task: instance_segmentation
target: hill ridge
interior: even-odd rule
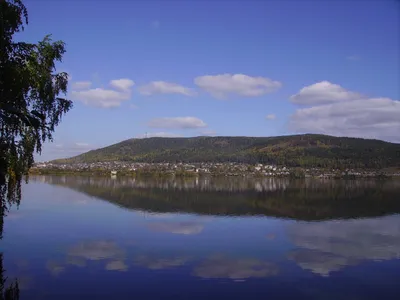
[[[373,168],[396,167],[400,166],[400,144],[392,143],[374,139],[368,139],[349,137],[339,137],[317,134],[303,134],[301,135],[293,135],[262,137],[232,136],[222,136],[212,137],[208,136],[186,137],[162,137],[134,138],[122,141],[118,143],[84,153],[70,158],[53,160],[52,163],[59,164],[103,162],[108,161],[125,161],[155,163],[168,162],[211,162],[270,163],[289,166],[314,167],[350,167]]]

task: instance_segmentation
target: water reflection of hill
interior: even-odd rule
[[[210,178],[142,180],[131,178],[107,178],[60,176],[36,176],[33,180],[70,188],[88,195],[97,197],[128,209],[156,212],[176,212],[215,215],[262,215],[307,220],[323,220],[327,219],[369,217],[400,213],[400,181],[378,181],[370,180],[352,181],[330,180],[314,180],[292,181],[285,179]]]

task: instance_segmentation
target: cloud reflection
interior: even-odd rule
[[[167,258],[163,258],[146,255],[140,255],[135,258],[135,265],[142,266],[152,270],[157,270],[176,267],[184,265],[185,263],[189,261],[189,257],[181,257]]]
[[[64,271],[68,265],[80,267],[87,267],[87,261],[95,261],[106,260],[104,269],[115,271],[126,271],[128,267],[125,262],[125,251],[114,242],[105,240],[100,240],[96,241],[88,241],[77,244],[68,249],[66,258],[62,263],[55,260],[48,260],[45,267],[56,277]]]
[[[198,277],[210,279],[221,278],[226,278],[234,280],[253,278],[258,278],[277,275],[278,273],[278,267],[274,264],[255,259],[234,259],[221,256],[214,256],[206,260],[194,269],[193,274]]]
[[[54,260],[51,259],[46,262],[46,267],[53,276],[57,276],[64,272],[65,270],[65,266],[61,263],[55,260]]]
[[[82,258],[78,257],[68,256],[66,259],[66,264],[67,264],[79,267],[85,267],[86,265],[86,260]]]
[[[118,247],[116,243],[109,241],[91,241],[89,242],[84,242],[72,247],[68,251],[68,255],[72,257],[81,257],[88,260],[95,260],[110,259],[114,258],[115,259],[119,259],[124,258],[125,254],[124,250]]]
[[[153,222],[148,225],[149,230],[150,229],[156,231],[173,233],[174,234],[192,235],[201,233],[205,225],[199,223],[193,222]]]
[[[107,263],[105,268],[106,270],[121,271],[125,271],[129,268],[128,267],[124,262],[125,261],[117,260],[115,261],[111,261]]]
[[[337,271],[346,266],[353,265],[365,260],[372,260],[374,261],[396,259],[400,258],[400,216],[388,216],[384,217],[371,219],[347,220],[309,223],[303,222],[298,222],[292,225],[288,229],[288,236],[299,249],[295,250],[288,255],[289,259],[294,260],[298,265],[315,273],[320,275],[327,276],[333,271]]]
[[[168,219],[172,218],[176,216],[176,214],[172,213],[164,213],[146,212],[140,212],[141,214],[147,218],[151,218],[158,219],[158,218],[165,219],[169,218]]]
[[[302,268],[306,270],[309,270],[324,277],[328,277],[331,272],[337,271],[346,266],[358,264],[358,260],[354,259],[336,255],[331,253],[325,252],[306,249],[298,249],[294,251],[289,253],[288,258],[294,261]]]

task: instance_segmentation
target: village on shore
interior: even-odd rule
[[[400,172],[398,169],[393,171],[345,169],[341,170],[337,169],[309,168],[292,168],[267,164],[249,164],[229,162],[230,163],[146,163],[114,161],[110,162],[81,163],[69,164],[55,164],[50,162],[36,163],[30,172],[40,174],[73,174],[114,175],[144,175],[199,176],[203,175],[218,176],[242,176],[265,177],[294,177],[298,178],[307,177],[339,178],[346,177],[387,177],[400,176]]]

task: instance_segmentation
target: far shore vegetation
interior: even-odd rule
[[[166,177],[241,177],[267,178],[269,177],[282,178],[301,178],[312,177],[342,179],[367,178],[400,178],[400,168],[389,168],[381,170],[346,170],[346,171],[322,169],[307,169],[297,168],[287,169],[287,172],[282,172],[268,173],[257,170],[259,167],[250,166],[241,172],[230,171],[227,166],[224,170],[221,166],[219,170],[204,172],[198,169],[188,170],[162,170],[155,167],[151,169],[125,170],[112,171],[105,169],[82,169],[40,168],[32,167],[29,173],[33,175],[58,175],[95,176],[142,177],[149,177],[153,178]]]

